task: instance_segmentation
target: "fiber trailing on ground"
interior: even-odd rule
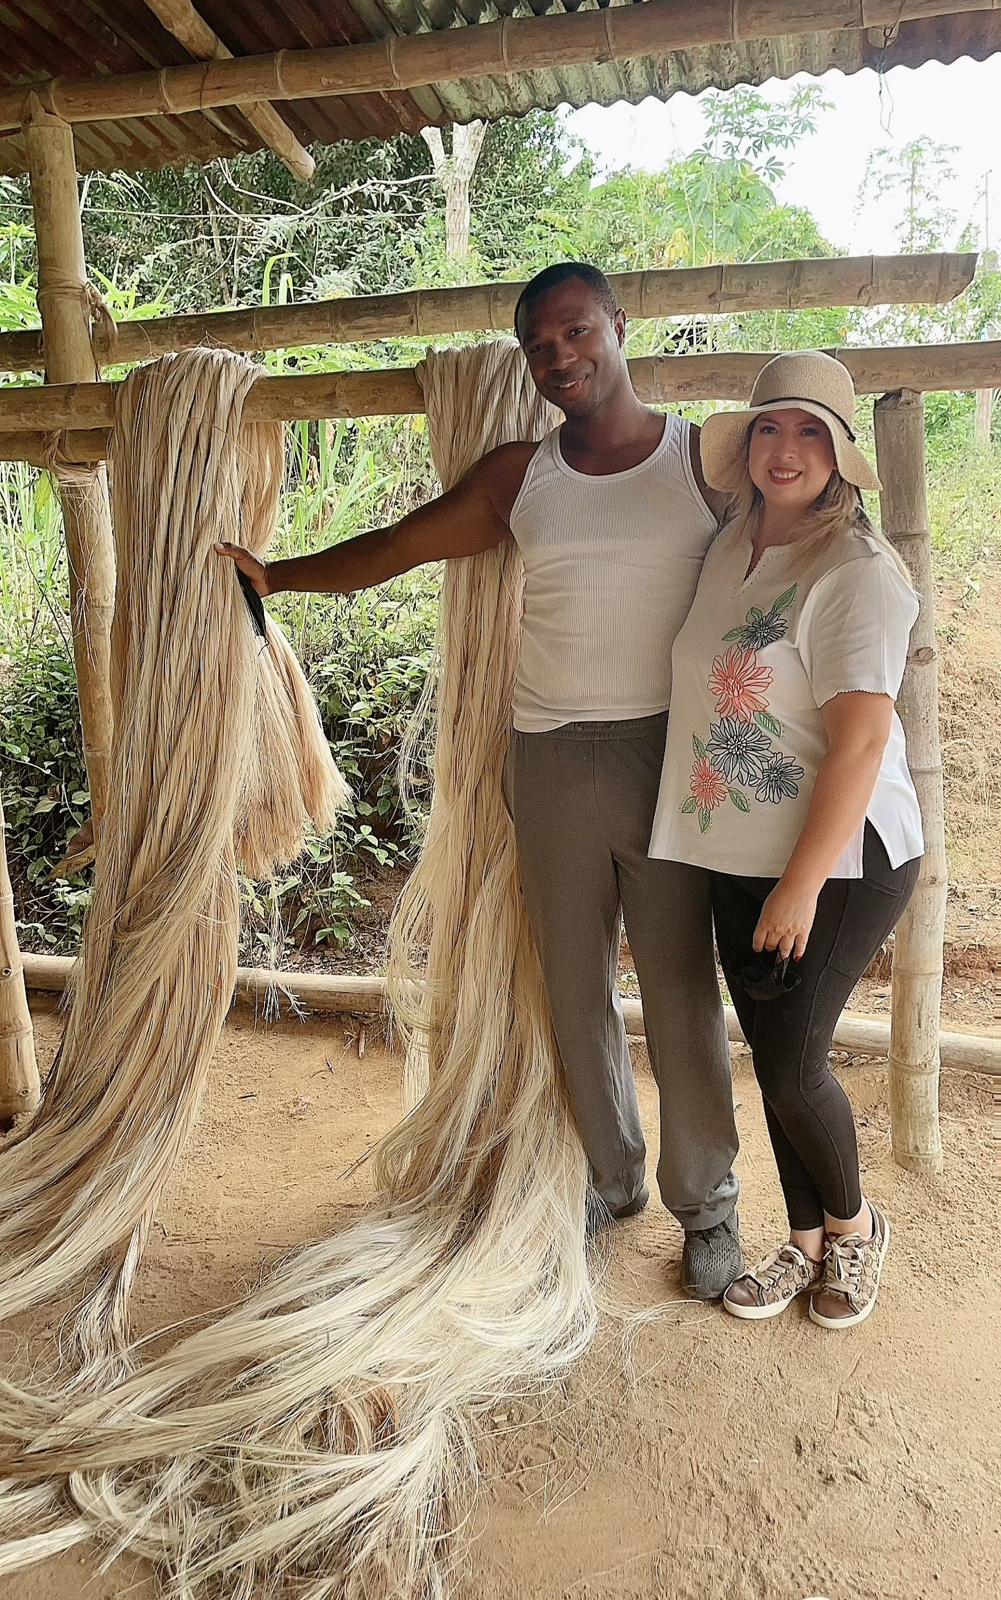
[[[580,1357],[594,1333],[595,1309],[585,1258],[585,1161],[564,1101],[551,1028],[517,879],[512,826],[500,792],[519,632],[520,572],[510,545],[448,566],[442,606],[434,801],[424,853],[395,915],[391,944],[393,986],[409,1045],[411,1108],[378,1152],[376,1203],[344,1232],[289,1257],[246,1303],[180,1341],[98,1398],[33,1403],[9,1394],[0,1415],[23,1442],[0,1506],[10,1542],[0,1548],[0,1572],[90,1535],[153,1558],[178,1600],[295,1596],[297,1600],[434,1600],[446,1591],[459,1528],[476,1476],[473,1426],[478,1410],[512,1389],[550,1378]],[[487,448],[506,439],[540,437],[554,420],[535,394],[516,346],[498,344],[428,357],[422,371],[436,462],[446,484]],[[41,1496],[32,1532],[25,1533],[25,1480]]]
[[[37,1116],[0,1151],[0,1319],[62,1294],[95,1267],[103,1269],[75,1324],[80,1382],[123,1371],[128,1297],[160,1192],[190,1131],[235,980],[239,918],[237,859],[257,877],[299,853],[308,819],[327,830],[345,793],[300,669],[279,629],[269,623],[267,646],[255,630],[235,575],[212,548],[218,538],[238,540],[264,551],[273,534],[282,478],[281,425],[242,425],[242,403],[258,372],[249,361],[220,352],[197,351],[165,359],[132,374],[121,387],[112,446],[117,592],[112,638],[112,688],[115,722],[109,809],[98,837],[94,885],[64,1038]]]

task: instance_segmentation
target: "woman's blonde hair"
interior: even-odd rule
[[[859,488],[841,476],[835,467],[822,494],[805,512],[801,523],[796,525],[796,555],[804,563],[817,554],[831,537],[839,533],[853,533],[861,537],[869,537],[887,553],[903,577],[913,587],[911,574],[896,548],[872,522],[867,514]],[[725,520],[727,525],[738,525],[752,541],[759,525],[764,499],[751,479],[745,453],[745,467],[742,485],[734,494],[728,506]],[[754,423],[747,432],[748,449]]]

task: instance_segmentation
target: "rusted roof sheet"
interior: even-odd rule
[[[497,78],[442,83],[415,90],[277,103],[286,121],[306,146],[416,132],[423,126],[518,115],[533,109],[658,98],[806,73],[817,76],[833,68],[847,73],[971,57],[981,61],[1001,50],[1001,11],[992,8],[903,23],[891,40],[876,32],[844,31],[803,34],[747,44],[711,46],[636,60]],[[191,59],[140,0],[0,0],[0,85],[24,84],[56,76],[75,78],[140,71],[180,64]],[[235,55],[360,42],[393,34],[409,35],[496,20],[500,16],[577,10],[575,0],[356,0],[259,0],[198,0],[198,10]],[[192,114],[76,124],[75,131],[79,170],[139,169],[198,162],[260,148],[260,140],[234,107]],[[0,174],[25,170],[23,139],[0,133]],[[613,4],[651,3],[647,0],[612,0]]]

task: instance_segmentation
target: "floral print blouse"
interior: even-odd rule
[[[672,697],[666,752],[649,854],[737,875],[778,878],[783,871],[804,823],[818,768],[828,748],[821,707],[838,693],[860,691],[897,696],[906,663],[909,635],[919,609],[916,595],[882,544],[866,535],[845,532],[806,558],[792,546],[767,549],[750,575],[751,543],[733,526],[721,533],[707,556],[693,606],[674,644]],[[881,770],[867,815],[880,834],[894,868],[922,853],[920,809],[907,765],[903,731],[895,711]],[[854,879],[861,875],[862,827],[831,876]]]

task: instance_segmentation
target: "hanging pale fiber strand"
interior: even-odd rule
[[[476,1475],[475,1418],[500,1396],[552,1378],[580,1358],[594,1334],[595,1307],[585,1254],[586,1163],[567,1111],[541,980],[518,885],[512,827],[501,792],[519,634],[522,577],[511,542],[501,549],[447,565],[442,610],[434,800],[425,848],[393,923],[391,965],[417,1085],[427,1088],[379,1151],[375,1204],[345,1231],[286,1260],[245,1304],[182,1339],[99,1399],[43,1404],[9,1394],[2,1418],[25,1446],[5,1471],[28,1486],[8,1488],[0,1572],[89,1537],[151,1557],[176,1599],[436,1600],[447,1592]],[[436,462],[446,484],[500,440],[540,437],[555,419],[536,397],[517,346],[495,345],[429,356],[421,370]]]
[[[328,830],[345,792],[301,672],[282,633],[269,621],[267,645],[256,631],[234,572],[213,549],[216,539],[236,540],[262,552],[272,538],[282,480],[281,425],[241,424],[243,401],[258,372],[249,361],[221,352],[193,351],[134,372],[121,387],[112,446],[117,582],[111,661],[115,731],[109,808],[98,835],[94,884],[64,1037],[36,1119],[0,1152],[0,1318],[61,1295],[95,1267],[103,1271],[80,1311],[75,1329],[82,1379],[118,1369],[127,1338],[127,1301],[157,1200],[190,1131],[235,981],[239,910],[236,858],[256,877],[300,853],[308,820]]]

